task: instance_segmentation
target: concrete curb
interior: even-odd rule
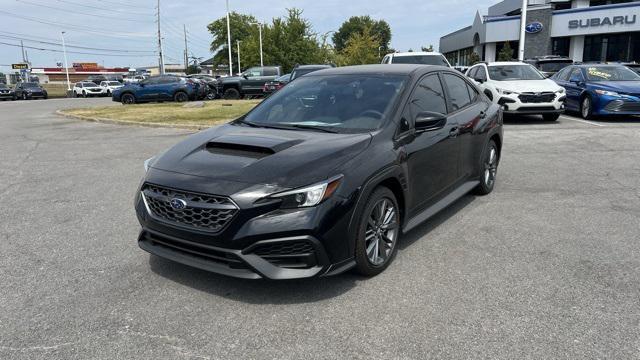
[[[138,126],[142,127],[161,128],[171,128],[178,129],[195,130],[200,131],[211,127],[212,126],[200,125],[176,124],[168,123],[137,122],[135,121],[119,120],[103,118],[99,118],[77,115],[67,113],[63,110],[56,110],[56,114],[63,117],[93,122],[117,125]]]

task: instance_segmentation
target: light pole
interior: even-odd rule
[[[519,44],[518,61],[524,61],[525,44],[526,28],[527,14],[528,0],[522,0],[521,20],[521,24]]]
[[[241,73],[241,60],[240,49],[240,45],[241,41],[239,40],[237,40],[237,48],[238,66],[238,72]]]
[[[378,49],[378,57],[381,58],[381,52],[384,47],[383,46],[379,46]]]
[[[263,50],[262,31],[262,23],[258,22],[254,23],[251,24],[258,25],[259,31],[259,39],[260,57],[260,62],[262,68],[264,66],[263,57]]]
[[[64,36],[65,32],[63,31],[62,30],[61,34],[63,50],[64,59],[64,63],[66,75],[67,85],[67,90],[70,91],[71,91],[70,82],[69,76],[67,59],[66,50],[66,46]]]
[[[233,76],[232,52],[231,48],[231,44],[230,23],[229,2],[229,0],[226,0],[226,6],[227,14],[226,12],[227,30],[228,50],[229,72],[229,76]]]

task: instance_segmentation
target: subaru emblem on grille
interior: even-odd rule
[[[172,209],[179,211],[184,210],[187,206],[187,204],[185,200],[177,198],[174,198],[170,200],[170,205]]]

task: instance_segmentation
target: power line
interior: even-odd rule
[[[119,57],[131,57],[131,54],[109,54],[95,53],[83,52],[67,51],[67,53],[75,54],[88,55],[102,56]],[[64,52],[61,50],[45,48],[41,48],[29,46],[24,46],[24,48],[40,51],[46,51],[60,53]],[[0,42],[1,45],[5,45],[15,47],[21,47],[23,45]],[[138,57],[154,57],[157,55],[153,54],[154,55],[135,55]]]
[[[47,25],[57,27],[64,27],[76,30],[75,31],[88,33],[97,34],[108,37],[121,38],[141,37],[148,38],[154,36],[149,34],[131,33],[111,32],[97,31],[92,28],[71,24],[66,23],[54,22],[39,18],[26,16],[2,10],[0,10],[0,13],[9,15],[13,17],[20,18],[25,20]]]
[[[110,0],[109,1],[105,0],[94,0],[103,3],[115,4],[119,6],[124,6],[138,9],[140,7],[133,5],[130,4],[132,3],[127,3]]]
[[[103,11],[106,11],[131,15],[148,16],[155,16],[153,15],[154,14],[133,12],[125,10],[118,10],[101,7],[94,6],[88,5],[81,3],[65,0],[57,0],[57,1],[70,4],[72,5],[84,7]]]
[[[104,51],[126,53],[130,53],[134,55],[138,53],[155,53],[155,51],[145,50],[138,50],[116,49],[101,48],[87,47],[67,44],[66,47],[80,49],[91,50]],[[40,40],[31,39],[24,37],[20,37],[8,35],[1,35],[0,33],[0,38],[4,38],[16,40],[22,40],[26,41],[50,45],[62,46],[57,42],[46,41]]]
[[[49,6],[24,0],[15,0],[17,1],[26,4],[43,8],[46,8],[67,13],[77,14],[85,16],[90,16],[119,21],[140,22],[150,22],[148,21],[142,21],[138,19],[126,18],[112,16],[96,14],[72,10],[57,8],[58,7]]]

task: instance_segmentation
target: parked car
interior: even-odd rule
[[[567,95],[566,105],[568,110],[579,112],[584,119],[589,119],[595,116],[606,115],[640,115],[640,75],[627,67],[622,65],[608,65],[584,64],[567,67],[552,77],[555,82],[566,89]]]
[[[209,87],[206,81],[203,80],[199,78],[191,77],[184,77],[185,81],[189,83],[194,85],[196,89],[196,95],[194,100],[200,100],[204,99],[207,95]]]
[[[35,98],[47,99],[48,95],[47,91],[38,83],[34,82],[23,82],[17,84],[14,89],[15,94],[16,98],[24,100],[37,99]]]
[[[272,81],[266,82],[263,88],[263,94],[267,97],[279,90],[288,83],[290,82],[291,77],[291,73],[288,73]]]
[[[186,78],[193,78],[198,79],[206,83],[206,91],[205,98],[209,100],[216,99],[218,97],[217,90],[217,78],[208,75],[199,74],[195,75],[190,75]]]
[[[469,68],[468,66],[453,66],[454,69],[464,74],[466,73]]]
[[[113,91],[114,90],[123,86],[124,85],[117,81],[103,81],[99,84],[102,90],[102,95],[108,96],[112,96],[111,95]]]
[[[623,63],[622,65],[629,67],[631,70],[635,71],[635,72],[640,74],[640,64],[635,62],[631,63]]]
[[[542,56],[531,59],[525,60],[525,63],[531,64],[538,69],[541,73],[547,77],[550,77],[562,69],[568,66],[573,64],[573,60],[571,58],[559,56],[550,55],[548,56]]]
[[[97,85],[101,85],[99,84],[103,81],[109,81],[109,79],[104,75],[90,75],[86,80],[86,81],[95,83]]]
[[[495,185],[502,144],[502,114],[499,106],[489,101],[471,81],[455,70],[439,66],[397,65],[367,65],[323,70],[296,80],[235,121],[194,134],[172,148],[145,162],[146,175],[136,193],[135,209],[142,228],[138,240],[139,246],[152,254],[212,272],[243,278],[291,279],[335,275],[354,268],[361,274],[372,276],[382,272],[394,260],[400,235],[414,228],[470,191],[483,195],[491,192]]]
[[[565,89],[543,75],[532,65],[519,62],[495,62],[493,63],[482,63],[472,66],[467,72],[467,76],[474,80],[482,90],[493,102],[502,106],[505,114],[525,114],[542,115],[545,121],[556,121],[564,111],[564,101],[566,100]]]
[[[333,65],[328,65],[319,64],[315,65],[299,65],[295,66],[291,74],[290,82],[304,75],[311,73],[315,71],[326,69],[334,67]]]
[[[137,83],[146,79],[148,77],[144,75],[136,75],[134,76],[130,76],[123,79],[123,81],[125,84],[132,83]]]
[[[172,75],[163,75],[150,77],[137,83],[131,83],[117,89],[112,92],[112,100],[118,102],[125,104],[129,104],[158,101],[160,102],[169,101],[183,102],[196,99],[198,89],[195,83],[187,80],[186,78]]]
[[[443,66],[452,67],[448,61],[445,56],[440,53],[436,52],[399,52],[397,53],[392,53],[385,55],[382,60],[382,64],[410,64],[433,65],[439,65]]]
[[[280,66],[266,66],[264,67],[253,67],[248,69],[239,76],[225,77],[218,79],[217,84],[217,92],[219,96],[228,99],[238,99],[250,96],[263,96],[263,88],[265,83],[274,80],[282,75],[282,71]]]
[[[93,82],[83,81],[84,82],[79,82],[75,84],[72,90],[74,97],[83,97],[102,96],[103,92],[103,88]]]
[[[0,99],[4,101],[9,99],[12,100],[16,100],[16,95],[14,89],[13,89],[9,87],[5,84],[4,83],[0,83]]]

